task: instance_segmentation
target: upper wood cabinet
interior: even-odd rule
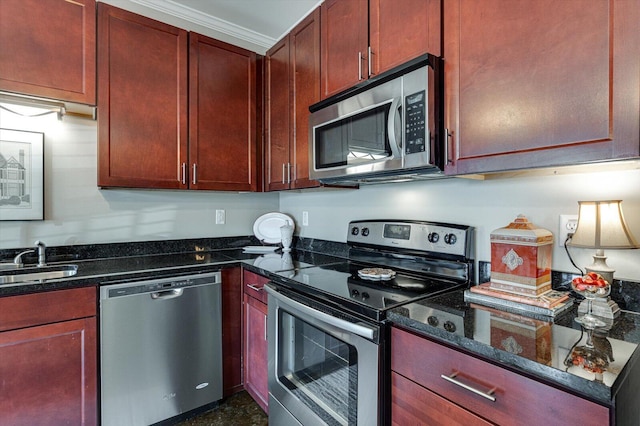
[[[319,182],[309,179],[309,105],[320,101],[320,9],[316,9],[295,27],[290,33],[267,52],[266,63],[266,90],[267,96],[265,164],[265,190],[299,189],[320,186]]]
[[[247,50],[194,33],[190,33],[189,70],[189,157],[191,180],[188,187],[197,189],[247,191],[257,191],[256,155],[256,54]]]
[[[186,189],[189,171],[186,166],[188,159],[187,134],[188,35],[186,31],[100,2],[98,8],[98,186]]]
[[[0,8],[0,90],[85,104],[96,105],[96,8],[94,0],[1,0]]]
[[[121,187],[249,191],[257,189],[256,176],[255,119],[256,55],[251,52],[120,9],[101,3],[98,7],[98,107],[98,186]]]
[[[555,2],[545,0],[525,1],[499,0],[444,0],[445,125],[449,131],[449,163],[446,168],[448,174],[477,173],[536,167],[563,165],[635,156],[639,154],[640,60],[640,3],[635,0],[566,0]]]
[[[322,97],[326,98],[351,87],[358,83],[401,64],[422,54],[430,53],[440,57],[441,49],[441,0],[404,0],[400,2],[393,0],[327,0],[321,5],[322,33]]]

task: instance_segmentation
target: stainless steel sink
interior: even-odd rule
[[[67,265],[54,265],[43,267],[36,267],[20,268],[9,270],[0,270],[0,286],[4,285],[53,279],[63,278],[77,275],[78,265],[65,264]]]

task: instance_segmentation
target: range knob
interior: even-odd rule
[[[359,228],[355,226],[351,228],[351,234],[354,235],[354,236],[359,234]]]
[[[369,299],[370,297],[369,293],[365,292],[362,292],[361,296],[363,301],[364,300]]]
[[[369,234],[369,228],[366,227],[362,229],[362,236],[367,237]]]
[[[428,324],[434,327],[437,327],[439,323],[439,321],[437,317],[432,315],[427,318],[427,320]]]
[[[356,289],[352,289],[351,292],[351,296],[355,298],[355,297],[359,296],[360,292]]]
[[[430,243],[437,243],[439,240],[439,234],[435,232],[430,232],[427,238]]]
[[[457,240],[457,238],[455,234],[449,233],[451,234],[446,234],[444,238],[445,243],[451,245],[455,244]]]

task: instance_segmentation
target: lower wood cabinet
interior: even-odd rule
[[[391,415],[393,424],[415,424],[419,423],[433,425],[469,424],[532,425],[587,425],[600,426],[609,424],[609,408],[600,405],[458,351],[431,340],[394,327],[391,333],[392,402]],[[441,375],[454,376],[457,381],[466,385],[466,388],[443,379]],[[469,387],[492,396],[493,401],[468,389]]]
[[[391,375],[392,396],[392,425],[416,425],[420,424],[458,426],[492,425],[490,423],[422,386],[393,371]]]
[[[226,397],[243,390],[242,368],[242,269],[239,267],[222,269],[222,340],[223,362],[223,396]]]
[[[77,289],[64,290],[0,298],[0,425],[97,425],[97,360],[96,291],[95,286]]]
[[[246,390],[261,407],[268,413],[268,355],[267,332],[267,296],[263,289],[264,283],[269,282],[267,278],[244,270],[243,277],[244,297],[243,338],[244,346],[243,350],[244,360],[244,386]]]

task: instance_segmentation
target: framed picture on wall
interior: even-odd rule
[[[44,133],[6,129],[0,128],[0,220],[44,220]]]

